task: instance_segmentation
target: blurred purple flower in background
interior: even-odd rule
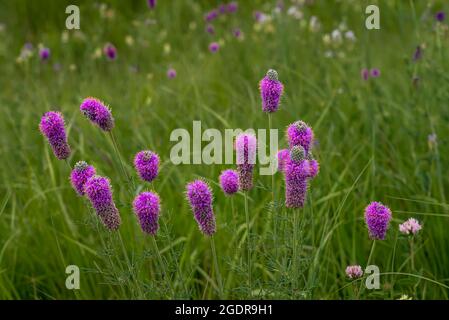
[[[227,4],[226,9],[228,13],[235,13],[238,9],[238,3],[236,2],[231,2]]]
[[[209,24],[206,26],[206,32],[210,34],[214,34],[215,33],[215,29],[214,29],[213,25]]]
[[[50,58],[50,49],[45,47],[44,47],[39,50],[39,56],[41,60],[41,61],[45,62],[46,61]]]
[[[369,70],[365,68],[361,70],[361,76],[364,81],[367,81],[369,78]]]
[[[217,42],[213,42],[209,44],[209,51],[213,53],[214,53],[218,52],[220,47],[218,43]]]
[[[148,7],[151,9],[154,9],[156,5],[157,1],[155,0],[147,0]]]
[[[370,70],[370,76],[374,78],[376,78],[380,76],[381,74],[380,70],[376,68],[374,68]]]
[[[170,79],[172,79],[176,77],[177,73],[175,69],[171,68],[169,69],[168,69],[167,73],[167,77]]]
[[[419,44],[416,48],[416,49],[413,56],[413,61],[415,62],[421,59],[422,57],[422,49],[420,45]]]
[[[440,22],[443,22],[445,19],[445,12],[441,11],[437,12],[435,15],[435,19]]]
[[[110,60],[115,60],[117,55],[117,51],[115,47],[115,46],[110,43],[108,43],[104,46],[103,51],[106,57]]]

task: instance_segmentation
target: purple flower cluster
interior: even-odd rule
[[[151,235],[155,236],[159,228],[159,225],[158,221],[160,213],[160,199],[157,193],[149,192],[142,192],[134,199],[133,204],[133,208],[135,213],[138,218],[142,231]]]
[[[112,114],[110,110],[104,103],[97,99],[92,97],[87,97],[89,98],[84,99],[80,106],[80,111],[91,121],[100,128],[105,131],[111,131],[114,126],[114,120]]]
[[[295,122],[291,124],[287,127],[287,140],[290,148],[297,146],[302,146],[307,154],[311,148],[314,137],[314,134],[311,128],[304,122],[300,120]]]
[[[89,165],[84,161],[80,161],[75,164],[74,168],[71,173],[70,178],[71,183],[76,192],[81,196],[84,196],[85,192],[84,188],[86,183],[90,178],[96,174],[96,170],[93,166]]]
[[[345,271],[345,272],[348,278],[352,280],[360,278],[363,276],[363,271],[361,266],[359,265],[352,265],[347,267]]]
[[[379,202],[372,202],[366,207],[365,212],[365,221],[367,225],[369,232],[370,238],[374,240],[384,240],[386,236],[387,228],[388,230],[390,219],[391,221],[392,215],[390,209]]]
[[[141,179],[148,182],[152,182],[158,175],[159,165],[160,160],[158,155],[155,153],[147,150],[145,151],[141,151],[136,154],[134,160],[134,165]]]
[[[220,182],[220,185],[223,191],[226,195],[230,195],[234,194],[238,191],[239,187],[239,180],[238,173],[234,170],[224,170],[221,174],[219,178]]]
[[[220,4],[218,7],[211,10],[205,14],[204,18],[206,22],[210,22],[218,18],[220,14],[222,15],[235,13],[238,9],[238,3],[236,2],[230,2],[226,4]]]
[[[259,83],[259,87],[262,100],[262,110],[268,113],[272,113],[277,111],[279,107],[279,103],[283,92],[283,85],[278,79],[278,74],[275,70],[271,69],[266,73],[266,75]]]
[[[103,52],[107,59],[111,60],[115,60],[117,56],[117,50],[113,44],[109,43],[108,43],[104,46],[103,51]]]
[[[212,192],[208,184],[202,180],[196,180],[192,182],[187,184],[187,198],[194,214],[194,216],[199,226],[200,231],[207,236],[212,236],[216,231],[216,227],[215,218],[212,206],[213,199]]]
[[[416,235],[422,228],[422,227],[419,222],[419,221],[413,218],[410,218],[403,223],[399,225],[399,230],[402,234],[409,235]]]
[[[39,50],[39,56],[41,60],[41,61],[46,62],[50,57],[50,53],[51,53],[49,48],[45,47],[44,47]]]
[[[121,223],[121,219],[112,197],[112,191],[109,179],[98,175],[95,175],[86,182],[84,189],[86,195],[90,201],[97,214],[101,219],[104,225],[110,230],[117,230]]]
[[[70,146],[68,145],[66,132],[65,127],[64,119],[61,113],[52,111],[47,112],[42,116],[39,127],[41,132],[47,139],[52,149],[54,154],[57,158],[61,160],[66,159],[70,156],[71,152]]]
[[[251,190],[253,186],[253,170],[256,159],[257,141],[256,137],[254,135],[246,133],[242,133],[236,137],[235,146],[237,157],[237,170],[239,177],[239,184],[240,190],[245,191]]]

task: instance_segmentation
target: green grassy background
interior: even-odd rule
[[[382,201],[392,209],[393,217],[387,240],[378,242],[371,261],[382,271],[381,289],[362,292],[361,298],[398,299],[403,293],[415,299],[447,299],[449,286],[448,177],[445,164],[449,161],[447,136],[449,85],[446,23],[436,29],[433,14],[442,7],[444,1],[318,1],[301,9],[305,16],[298,21],[285,13],[291,2],[284,1],[286,9],[258,31],[252,16],[253,10],[273,11],[275,1],[240,1],[238,13],[215,21],[216,33],[213,37],[204,31],[203,14],[219,3],[207,1],[159,1],[155,11],[148,10],[145,1],[104,1],[115,17],[105,19],[93,1],[77,1],[81,11],[81,32],[65,31],[65,7],[74,1],[0,1],[0,21],[5,27],[0,33],[0,154],[2,163],[0,189],[0,299],[51,299],[218,298],[209,240],[200,233],[184,198],[185,184],[201,175],[212,183],[218,227],[215,240],[227,298],[354,299],[353,287],[343,273],[348,264],[366,265],[371,245],[363,219],[363,209],[372,200]],[[314,151],[322,168],[317,178],[312,181],[306,206],[299,212],[271,209],[271,177],[256,175],[256,188],[249,193],[253,251],[253,291],[247,289],[245,216],[242,194],[234,198],[237,219],[234,224],[230,199],[224,196],[216,183],[221,170],[232,166],[218,165],[173,165],[170,161],[170,132],[177,128],[192,129],[192,120],[201,120],[203,128],[267,128],[267,116],[262,113],[257,84],[268,68],[276,68],[285,87],[281,110],[273,115],[273,127],[283,132],[287,125],[301,118],[312,126],[319,142]],[[143,235],[131,209],[132,198],[109,137],[90,124],[78,110],[81,100],[92,95],[109,103],[116,121],[115,133],[123,159],[137,186],[133,193],[150,188],[139,181],[132,167],[132,158],[137,151],[150,148],[161,156],[162,166],[154,187],[162,198],[163,210],[157,243],[166,266],[161,269],[151,239]],[[107,233],[69,185],[67,164],[55,158],[37,128],[41,115],[47,110],[60,110],[65,116],[72,153],[70,164],[82,159],[94,165],[99,174],[111,177],[115,200],[123,220],[119,235]],[[415,269],[411,268],[408,241],[398,233],[398,224],[412,216],[423,222],[423,230],[415,242]],[[36,53],[24,64],[15,61],[26,41],[47,46],[53,51],[49,63],[41,64]],[[321,38],[344,22],[356,34],[357,42],[326,46]],[[382,30],[367,31],[364,27],[364,8],[373,2],[380,5]],[[81,290],[65,289],[65,267],[71,264],[81,267]],[[110,62],[92,55],[108,41],[118,48],[118,60]],[[292,270],[293,217],[298,214],[300,226],[297,236],[299,249],[298,269]],[[381,77],[364,83],[359,76],[363,67],[380,67]],[[282,204],[284,187],[281,173],[275,175],[277,200]],[[425,46],[423,59],[415,64],[410,60],[418,43]],[[307,26],[311,15],[320,18],[321,30],[313,33]],[[223,48],[216,54],[208,53],[208,43],[221,40]],[[235,40],[230,31],[237,26],[243,30],[244,41]],[[439,142],[430,149],[427,135],[436,132]],[[179,75],[174,79],[166,79],[167,68],[174,67]],[[133,36],[134,45],[126,45],[125,36]],[[331,59],[324,56],[330,49],[337,55]],[[58,73],[52,69],[56,61],[62,66]],[[411,85],[414,76],[419,77],[418,87]],[[62,41],[64,31],[68,32],[68,41]],[[156,24],[145,24],[146,19],[154,19]]]

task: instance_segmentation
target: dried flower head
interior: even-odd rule
[[[391,221],[392,215],[390,209],[379,202],[372,202],[366,207],[365,212],[365,221],[367,225],[369,232],[370,238],[374,240],[384,240],[386,236],[387,228],[388,230],[390,219]]]
[[[138,218],[141,227],[143,232],[150,234],[155,236],[159,228],[159,223],[158,223],[160,212],[160,199],[157,193],[150,192],[142,192],[134,199],[133,204],[133,208],[135,213]]]
[[[49,111],[51,112],[47,112],[42,116],[39,127],[41,132],[47,139],[52,149],[54,154],[57,158],[61,160],[66,159],[70,156],[71,152],[70,146],[68,145],[66,132],[65,127],[64,118],[60,112]]]
[[[160,160],[158,154],[148,150],[144,150],[146,151],[141,151],[136,154],[134,160],[134,164],[137,171],[141,179],[148,182],[152,182],[158,175],[159,165]]]
[[[96,170],[93,166],[89,165],[84,161],[79,161],[75,164],[74,168],[71,173],[70,178],[71,183],[76,192],[81,196],[84,196],[85,192],[84,189],[85,185],[88,180],[89,179],[96,174]]]
[[[100,100],[92,97],[87,97],[89,98],[84,99],[80,106],[80,111],[91,121],[100,128],[105,131],[111,131],[114,126],[114,119],[112,116],[111,110]]]
[[[202,180],[199,179],[187,184],[187,198],[194,214],[194,216],[199,226],[200,231],[204,234],[208,236],[212,236],[216,231],[216,227],[215,218],[212,206],[213,199],[212,192],[208,184]]]
[[[121,220],[118,209],[117,209],[113,200],[112,194],[112,190],[109,179],[105,177],[94,175],[86,182],[84,190],[86,195],[90,201],[94,209],[104,225],[110,230],[117,230],[121,224]]]

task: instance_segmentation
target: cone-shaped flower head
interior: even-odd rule
[[[234,194],[238,191],[239,187],[238,173],[234,170],[224,170],[221,174],[219,178],[220,181],[220,185],[223,191],[226,195],[230,195]]]
[[[390,209],[379,202],[372,202],[366,207],[365,212],[365,221],[367,225],[369,232],[370,238],[374,240],[384,240],[386,236],[387,228],[388,230],[390,219],[391,221],[392,215]]]
[[[409,235],[416,235],[422,228],[422,227],[419,222],[419,221],[413,218],[410,218],[403,223],[399,225],[399,230],[402,234]]]
[[[362,277],[363,275],[363,271],[360,265],[353,265],[351,266],[347,266],[346,270],[345,271],[346,274],[349,279],[357,279]]]
[[[97,99],[92,97],[87,97],[89,98],[84,99],[80,106],[81,112],[91,121],[100,128],[105,131],[111,131],[114,126],[114,120],[112,114],[110,110],[104,103]]]
[[[109,179],[98,175],[95,175],[86,182],[84,190],[86,194],[97,214],[101,219],[106,228],[110,230],[117,230],[121,223],[121,219],[112,197],[112,191]]]
[[[154,236],[157,232],[159,228],[159,224],[158,221],[160,213],[160,199],[157,193],[149,192],[142,192],[134,199],[133,204],[133,208],[135,213],[139,220],[139,222],[143,232],[150,234]]]
[[[287,129],[287,138],[290,148],[297,146],[302,146],[307,154],[311,147],[313,141],[314,135],[312,130],[305,122],[301,121],[297,121],[294,123],[289,125]]]
[[[235,146],[237,157],[237,170],[239,177],[239,184],[240,190],[245,191],[251,190],[253,186],[253,170],[256,159],[257,141],[256,137],[254,135],[246,133],[241,133],[236,137]]]
[[[275,112],[278,110],[280,101],[283,91],[283,85],[278,79],[278,75],[276,71],[272,69],[269,69],[265,77],[259,82],[259,87],[262,100],[262,111],[269,113]]]
[[[283,172],[285,165],[285,164],[287,160],[290,156],[290,151],[287,149],[283,149],[279,151],[278,151],[277,155],[278,163],[278,171]]]
[[[84,189],[85,185],[88,180],[89,179],[96,174],[96,170],[93,166],[89,165],[84,161],[80,161],[75,164],[74,168],[71,173],[70,178],[71,183],[76,192],[81,196],[84,196],[85,192]]]
[[[141,179],[148,182],[152,181],[157,177],[159,168],[159,156],[155,153],[151,151],[147,150],[145,151],[141,151],[137,153],[134,159],[134,164],[137,171]]]
[[[200,231],[207,236],[211,236],[215,233],[216,229],[215,218],[212,206],[213,199],[212,192],[208,184],[202,180],[196,180],[192,182],[187,184],[187,198],[194,214],[194,216],[199,226]]]
[[[284,169],[285,179],[285,203],[287,208],[302,208],[305,201],[307,189],[307,180],[310,172],[309,167],[308,160],[305,159],[305,152],[303,147],[299,146],[295,146],[290,151],[290,156],[286,160]]]
[[[65,159],[69,157],[71,152],[70,146],[68,145],[65,127],[64,119],[61,113],[51,111],[44,114],[41,119],[39,127],[41,132],[47,139],[52,149],[54,154],[57,158],[61,160]]]

